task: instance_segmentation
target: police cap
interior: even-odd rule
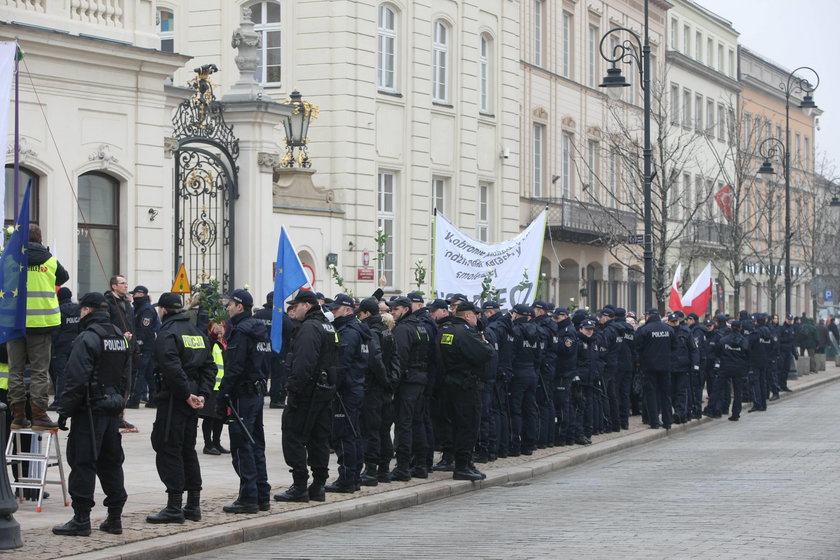
[[[102,293],[96,292],[91,292],[83,295],[79,302],[79,307],[87,307],[93,309],[101,309],[107,307],[107,302],[105,297]]]
[[[183,302],[180,295],[169,292],[165,292],[160,295],[158,302],[154,306],[172,310],[178,310],[183,308]]]

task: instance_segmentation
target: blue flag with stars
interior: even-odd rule
[[[273,298],[271,336],[271,344],[274,352],[279,353],[282,348],[283,307],[286,298],[303,286],[308,284],[308,278],[296,252],[285,230],[285,226],[281,226],[281,232],[279,240],[275,273]]]
[[[26,335],[26,317],[28,257],[27,253],[30,215],[29,208],[30,182],[26,189],[20,208],[20,212],[12,233],[0,257],[0,344]]]

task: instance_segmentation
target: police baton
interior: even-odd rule
[[[355,438],[360,437],[356,428],[353,424],[351,420],[346,407],[340,393],[336,392],[335,395],[341,409],[344,414],[347,421]]]
[[[257,445],[252,435],[245,425],[234,404],[231,401],[228,405],[235,418],[239,423],[243,431],[252,445]]]

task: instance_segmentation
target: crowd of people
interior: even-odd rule
[[[175,294],[163,292],[155,305],[142,284],[130,292],[124,276],[113,276],[108,292],[84,294],[76,305],[68,288],[59,289],[53,305],[45,286],[66,282],[67,274],[40,244],[40,231],[33,225],[29,244],[49,278],[33,274],[35,312],[28,315],[26,338],[8,343],[8,400],[11,404],[11,429],[70,429],[66,451],[74,519],[52,531],[60,535],[89,535],[95,480],[99,477],[109,514],[99,529],[119,535],[125,499],[120,432],[137,431],[125,418],[125,410],[145,404],[157,411],[150,439],[167,499],[164,509],[147,517],[149,523],[181,523],[200,520],[201,472],[196,450],[199,417],[203,417],[204,454],[229,454],[240,483],[236,499],[223,510],[234,515],[270,510],[271,498],[266,466],[263,406],[267,395],[270,408],[282,408],[282,451],[293,478],[291,487],[272,496],[278,502],[325,501],[327,493],[354,493],[363,487],[429,477],[429,471],[451,471],[453,479],[475,481],[486,478],[477,465],[557,446],[589,445],[593,435],[630,429],[630,416],[638,413],[651,429],[666,428],[706,416],[738,421],[744,401],[752,403],[749,412],[761,412],[785,390],[792,360],[800,353],[835,347],[839,338],[833,316],[818,327],[808,319],[742,312],[735,319],[721,313],[710,319],[675,311],[664,317],[653,307],[642,316],[609,304],[596,312],[558,307],[541,300],[503,310],[497,301],[472,302],[462,294],[427,301],[420,291],[383,300],[381,291],[360,301],[343,292],[331,299],[304,289],[284,304],[282,349],[275,353],[270,340],[274,302],[270,293],[262,309],[254,309],[253,295],[242,289],[223,297],[225,318],[210,318]],[[337,455],[338,475],[329,483],[329,458]],[[47,407],[47,371],[51,378],[56,400]],[[225,424],[229,427],[230,450],[223,447],[220,438]],[[31,379],[27,393],[22,371],[28,363]],[[58,411],[56,424],[45,411]]]

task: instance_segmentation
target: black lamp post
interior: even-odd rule
[[[294,90],[285,104],[292,107],[291,115],[285,116],[283,122],[286,139],[287,151],[281,162],[282,167],[294,167],[296,161],[301,168],[307,168],[311,166],[311,161],[307,153],[308,130],[311,119],[318,117],[318,107],[303,99],[299,91]],[[295,158],[294,148],[298,148],[298,154]]]
[[[604,59],[612,64],[599,87],[604,87],[611,98],[616,99],[620,96],[624,87],[629,87],[617,63],[621,62],[629,64],[636,63],[642,80],[644,133],[643,160],[644,235],[643,246],[644,272],[644,306],[645,310],[653,306],[653,255],[652,238],[651,197],[652,159],[651,136],[650,61],[649,28],[649,0],[644,1],[644,14],[643,39],[632,30],[622,27],[614,28],[605,33],[600,42],[600,54]],[[632,37],[616,44],[609,53],[605,53],[604,47],[607,36],[625,31]]]
[[[819,85],[820,78],[816,71],[809,67],[802,66],[789,73],[786,83],[780,83],[779,87],[785,95],[785,143],[777,138],[769,138],[764,140],[759,147],[759,153],[765,160],[757,172],[763,174],[775,174],[770,161],[779,146],[784,153],[783,168],[785,183],[785,265],[784,275],[785,287],[785,315],[791,314],[791,291],[792,285],[790,255],[791,228],[790,215],[790,96],[801,92],[805,95],[799,107],[809,114],[817,107],[811,94]],[[806,79],[795,75],[801,70],[811,72],[816,79],[813,84]]]

